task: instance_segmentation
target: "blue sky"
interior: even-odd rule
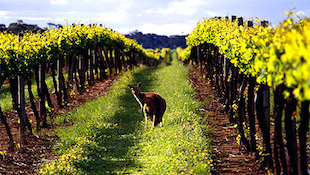
[[[80,23],[86,24],[95,23],[102,24],[124,34],[137,30],[147,33],[154,33],[164,35],[188,34],[193,30],[198,21],[204,18],[208,18],[216,16],[236,15],[248,19],[254,17],[269,21],[273,24],[277,24],[286,18],[284,12],[293,9],[294,14],[310,16],[310,0],[0,0],[0,24],[4,24],[7,26],[11,23],[21,19],[24,23],[33,24],[37,24],[41,27],[47,27],[47,23],[63,24]]]

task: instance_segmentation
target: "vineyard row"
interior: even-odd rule
[[[71,92],[72,94],[74,84],[80,93],[82,93],[86,85],[93,85],[96,79],[102,80],[125,69],[126,70],[142,64],[152,66],[158,65],[169,51],[169,49],[155,50],[144,50],[142,46],[118,33],[106,28],[100,27],[96,25],[85,26],[81,25],[71,25],[62,28],[49,30],[42,33],[25,33],[17,35],[8,33],[0,33],[0,91],[5,79],[9,81],[11,96],[12,94],[13,108],[17,111],[20,121],[20,141],[21,145],[26,143],[26,133],[28,129],[28,135],[33,135],[31,123],[25,110],[25,84],[28,88],[29,100],[34,114],[36,118],[36,128],[47,127],[47,115],[52,114],[54,109],[46,82],[46,73],[52,76],[55,93],[57,97],[57,106],[61,108],[69,102]],[[9,148],[10,151],[14,149],[15,145],[10,129],[0,105],[0,113],[1,121],[5,126],[10,141]],[[39,98],[39,110],[35,104],[35,97],[32,91],[32,79],[35,79]],[[68,75],[66,82],[64,75],[65,71]]]
[[[290,12],[290,17],[278,26],[272,28],[265,22],[261,25],[252,21],[245,22],[242,18],[223,19],[215,18],[202,20],[187,38],[188,47],[184,50],[178,49],[179,56],[183,61],[197,66],[205,72],[206,76],[215,87],[224,104],[230,120],[239,130],[238,142],[243,143],[249,151],[255,152],[263,160],[262,165],[279,174],[307,174],[308,169],[306,148],[307,144],[307,134],[309,127],[310,73],[310,19],[300,20],[295,23]],[[263,137],[262,143],[257,143],[255,123],[256,117]]]

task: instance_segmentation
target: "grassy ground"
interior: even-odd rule
[[[12,96],[10,90],[10,85],[9,85],[2,87],[0,90],[0,102],[2,110],[2,111],[6,112],[11,110],[13,106],[12,103]],[[31,88],[32,86],[32,92],[36,99],[38,97],[37,92],[37,86],[35,81],[33,78]],[[52,76],[47,76],[46,78],[46,82],[49,89],[54,86],[53,85]],[[25,87],[25,98],[26,102],[31,101],[28,99],[30,99],[28,91],[28,88],[26,84]]]
[[[152,67],[139,68],[131,71],[126,71],[110,91],[108,95],[91,102],[87,103],[76,110],[65,115],[57,117],[57,123],[69,122],[73,122],[74,126],[59,128],[56,133],[59,137],[59,141],[55,147],[59,156],[51,162],[43,165],[40,171],[41,174],[140,174],[209,174],[212,167],[210,139],[206,136],[210,133],[207,128],[201,124],[199,117],[197,113],[201,104],[196,101],[194,96],[194,92],[189,83],[187,75],[187,69],[176,61],[175,54],[172,54],[173,59],[169,63],[156,68]],[[167,109],[163,119],[163,128],[157,127],[153,130],[150,123],[147,129],[144,125],[144,118],[142,117],[140,107],[131,94],[128,84],[134,85],[140,81],[142,82],[141,91],[153,91],[159,93],[167,101]]]

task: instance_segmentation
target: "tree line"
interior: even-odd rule
[[[168,36],[153,34],[144,34],[141,32],[137,30],[134,31],[129,33],[125,35],[125,37],[136,40],[139,43],[137,44],[142,44],[144,48],[150,48],[154,49],[159,48],[166,48],[175,49],[178,47],[185,48],[187,47],[185,37],[187,36],[183,35],[176,35]]]

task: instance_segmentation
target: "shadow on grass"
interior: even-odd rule
[[[81,161],[76,165],[88,174],[125,174],[129,173],[131,169],[139,169],[142,165],[135,159],[137,147],[136,146],[139,141],[140,134],[138,133],[143,131],[144,126],[142,123],[144,120],[140,112],[140,107],[132,95],[129,87],[126,93],[121,93],[118,99],[119,109],[115,109],[115,114],[107,119],[108,122],[117,123],[117,126],[110,127],[100,130],[94,140],[99,147],[90,147],[86,149],[88,159]],[[152,75],[161,67],[146,67],[132,73],[132,84],[142,82],[142,91],[146,89],[153,84],[153,79]]]

